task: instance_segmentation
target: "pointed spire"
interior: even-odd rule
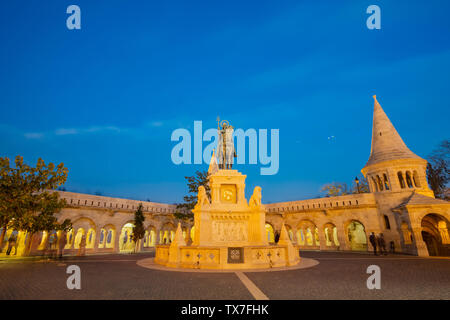
[[[208,171],[208,175],[212,175],[219,171],[219,170],[215,154],[215,150],[213,148],[213,153],[211,159]]]
[[[290,244],[292,245],[291,241],[289,237],[287,229],[284,223],[283,224],[281,230],[279,239],[278,244]]]
[[[406,145],[385,113],[374,95],[374,108],[373,121],[372,138],[371,153],[366,166],[380,162],[395,159],[420,158],[411,151]]]
[[[186,243],[182,233],[181,223],[178,223],[178,226],[175,234],[174,239],[171,244],[170,246],[186,246]]]

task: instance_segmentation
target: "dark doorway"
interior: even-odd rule
[[[438,256],[440,252],[439,247],[439,243],[437,239],[431,234],[425,231],[422,231],[422,237],[427,247],[429,255],[432,256]]]

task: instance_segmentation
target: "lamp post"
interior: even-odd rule
[[[357,186],[357,190],[358,194],[360,193],[359,180],[356,176],[355,179],[356,180],[354,180]]]

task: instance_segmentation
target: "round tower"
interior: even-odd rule
[[[381,107],[374,94],[374,107],[372,137],[371,151],[369,160],[361,171],[368,181],[370,192],[377,193],[412,191],[428,196],[434,197],[433,191],[429,188],[426,177],[426,171],[427,161],[414,154],[406,145]]]

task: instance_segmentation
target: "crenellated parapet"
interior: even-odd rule
[[[350,209],[370,207],[376,206],[376,202],[373,193],[362,193],[358,194],[354,194],[332,197],[328,197],[294,201],[272,203],[268,204],[263,204],[268,214],[291,212],[308,212],[313,211],[336,210]]]
[[[112,210],[128,212],[134,212],[138,208],[139,204],[143,204],[143,209],[145,213],[172,214],[176,212],[176,205],[169,204],[135,200],[102,196],[62,191],[57,191],[61,198],[65,199],[69,207],[90,208],[104,210]]]

